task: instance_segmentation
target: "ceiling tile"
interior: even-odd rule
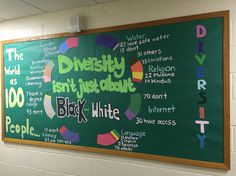
[[[79,7],[91,5],[96,3],[92,0],[22,0],[22,1],[44,10],[48,12],[54,11],[67,9]]]
[[[44,12],[38,9],[28,5],[18,0],[0,0],[0,18],[6,19],[10,19],[22,17],[27,16],[39,14]]]

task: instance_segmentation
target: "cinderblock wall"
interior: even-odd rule
[[[173,17],[217,11],[222,10],[230,10],[230,78],[231,112],[231,170],[227,172],[221,170],[200,168],[191,166],[182,165],[153,161],[115,156],[73,151],[21,145],[0,143],[0,176],[93,176],[236,176],[236,1],[234,0],[117,0],[109,3],[57,12],[18,19],[0,23],[0,40],[4,40],[18,38],[43,35],[65,32],[67,31],[69,17],[73,15],[78,14],[83,17],[85,29],[89,29],[103,27],[134,23]]]

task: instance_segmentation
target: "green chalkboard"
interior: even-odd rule
[[[39,38],[16,40],[3,42],[2,46],[3,54],[2,84],[3,124],[3,140],[7,142],[13,142],[98,152],[189,164],[208,167],[229,169],[229,103],[228,38],[228,12],[213,13],[121,26],[91,30],[76,34],[61,34]]]

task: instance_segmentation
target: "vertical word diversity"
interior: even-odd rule
[[[207,31],[205,26],[200,24],[196,26],[196,30],[197,48],[197,54],[194,56],[197,62],[197,75],[196,73],[197,78],[197,82],[198,100],[197,99],[198,106],[198,110],[199,114],[198,115],[198,119],[194,121],[196,125],[199,125],[199,133],[196,135],[198,140],[199,140],[200,148],[204,149],[205,145],[205,141],[206,137],[207,137],[205,128],[209,123],[206,116],[205,109],[207,102],[207,96],[206,92],[207,86],[207,80],[205,79],[204,70],[204,63],[206,59],[207,56],[206,56],[204,48],[204,39],[206,39]]]

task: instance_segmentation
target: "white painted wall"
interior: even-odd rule
[[[68,19],[71,15],[78,14],[84,18],[85,24],[85,29],[95,28],[125,24],[147,21],[165,18],[182,16],[221,10],[230,10],[230,35],[231,65],[230,69],[231,83],[231,156],[232,168],[230,172],[212,169],[207,169],[183,165],[173,164],[156,161],[152,161],[91,153],[53,149],[13,144],[6,144],[0,143],[0,176],[86,176],[236,176],[236,1],[234,0],[121,0],[94,6],[86,7],[63,11],[42,15],[24,18],[0,23],[0,40],[42,35],[65,32],[67,31],[67,23]]]

